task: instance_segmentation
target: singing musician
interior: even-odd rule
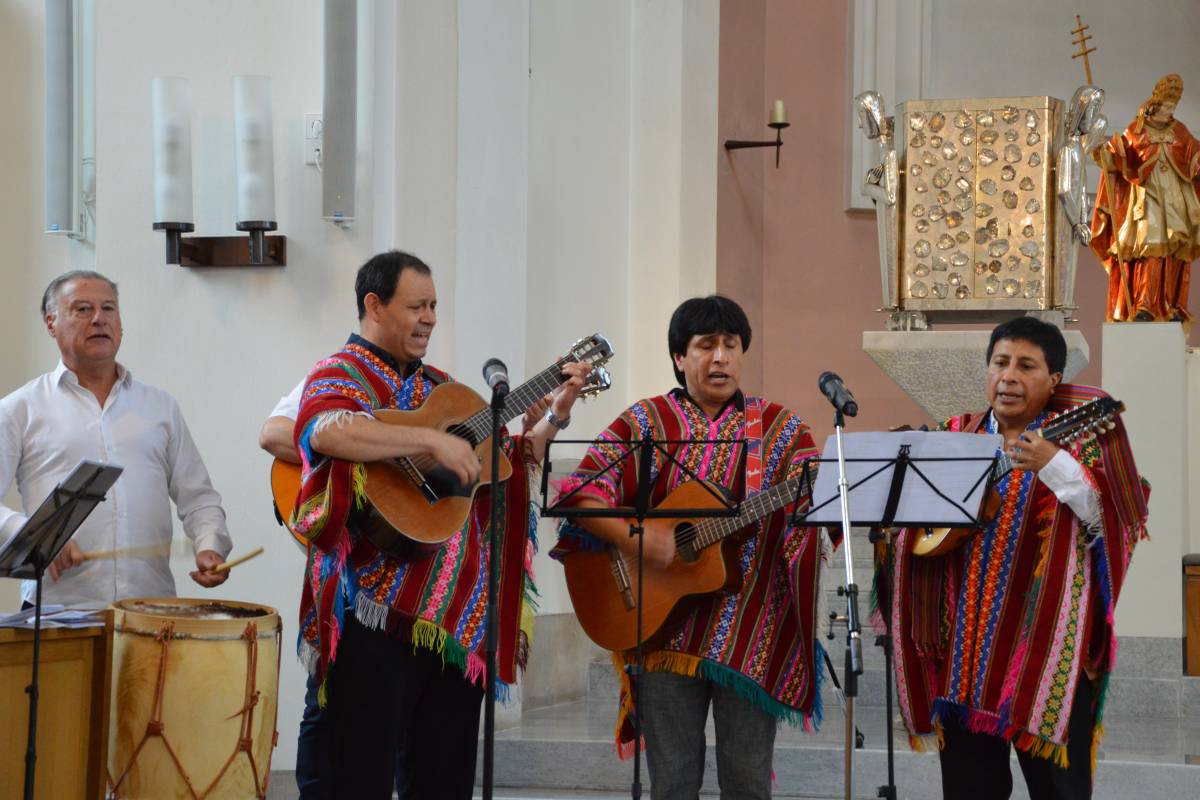
[[[901,710],[915,746],[936,746],[939,737],[943,795],[947,798],[1008,798],[1013,787],[1008,758],[1013,745],[1032,798],[1090,798],[1094,745],[1102,734],[1098,713],[1115,654],[1113,613],[1135,544],[1145,536],[1147,486],[1139,479],[1121,419],[1112,429],[1061,447],[1038,434],[1047,421],[1106,395],[1100,388],[1062,383],[1067,348],[1058,327],[1024,316],[995,327],[986,353],[988,410],[950,418],[941,429],[1001,435],[1014,468],[995,485],[1000,509],[981,532],[947,555],[924,559],[909,552],[917,531],[905,530],[897,537],[890,600],[895,610],[894,653]],[[886,569],[876,578],[887,581]]]
[[[301,800],[330,797],[334,790],[334,777],[331,767],[332,756],[328,725],[323,724],[323,715],[318,696],[321,682],[311,673],[307,678],[303,712],[299,727],[295,776]],[[294,429],[307,379],[303,379],[278,401],[260,430],[259,442],[260,448],[285,462],[299,465],[301,460],[294,441]],[[554,394],[548,394],[526,412],[523,418],[523,432],[531,434],[558,400],[558,414],[567,415],[565,400]],[[406,781],[402,772],[402,756],[397,756],[395,787],[400,796],[404,796]]]
[[[622,682],[617,739],[621,754],[630,754],[635,744],[631,715],[641,714],[653,798],[696,797],[704,780],[705,722],[711,705],[715,722],[718,777],[724,797],[769,798],[771,793],[773,748],[778,719],[814,727],[820,647],[816,640],[816,601],[823,538],[817,530],[790,526],[782,509],[746,529],[739,546],[742,589],[700,597],[669,621],[646,651],[640,710],[633,707],[634,693],[624,668],[635,660],[635,651],[613,653]],[[818,455],[806,425],[796,414],[777,404],[743,394],[740,387],[743,359],[752,337],[746,313],[730,298],[717,295],[687,300],[675,310],[668,326],[668,350],[679,387],[632,405],[606,429],[562,488],[563,494],[580,489],[571,502],[585,508],[632,506],[637,495],[638,459],[620,459],[626,448],[614,443],[652,437],[657,440],[744,440],[748,449],[746,475],[739,473],[741,446],[709,444],[668,444],[673,457],[700,477],[736,494],[753,495],[799,473],[804,460]],[[589,518],[562,525],[555,558],[610,544],[636,559],[637,545],[625,520]],[[644,544],[648,581],[654,568],[668,568],[678,556],[671,534],[648,528]],[[656,504],[690,477],[656,452],[651,503]]]
[[[423,361],[437,318],[437,296],[429,267],[414,255],[392,250],[373,257],[358,271],[355,288],[360,325],[341,350],[316,364],[306,382],[294,431],[294,445],[302,460],[302,487],[290,528],[310,542],[310,558],[300,606],[300,655],[319,683],[323,725],[327,725],[333,790],[338,797],[390,798],[398,752],[403,762],[397,771],[405,783],[400,797],[472,797],[484,668],[487,562],[498,558],[502,577],[495,607],[499,616],[497,679],[511,685],[527,650],[527,632],[520,629],[529,575],[525,572],[530,520],[525,467],[564,423],[591,367],[568,363],[554,400],[557,425],[542,419],[528,436],[503,437],[504,452],[513,464],[514,476],[503,484],[500,551],[491,554],[486,533],[490,511],[488,491],[479,491],[465,526],[434,551],[403,558],[382,554],[365,535],[367,509],[362,494],[362,464],[404,456],[430,458],[469,485],[480,476],[480,463],[466,440],[431,428],[390,425],[373,418],[378,409],[412,410],[421,406],[435,387],[451,378]]]
[[[46,329],[59,348],[61,360],[55,369],[34,379],[0,400],[0,492],[17,482],[25,513],[0,505],[0,543],[16,533],[36,507],[83,459],[118,464],[125,469],[103,503],[96,507],[49,566],[50,581],[43,587],[43,602],[71,607],[100,608],[124,598],[175,596],[175,585],[169,563],[172,529],[170,502],[174,502],[186,536],[194,542],[196,569],[189,576],[206,589],[224,583],[229,572],[215,572],[232,547],[221,503],[175,399],[169,393],[134,379],[130,371],[116,360],[123,334],[116,284],[100,273],[80,270],[66,273],[49,282],[39,307]],[[21,596],[26,605],[33,603],[34,581],[25,581]]]

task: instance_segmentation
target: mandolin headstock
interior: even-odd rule
[[[1042,430],[1043,437],[1062,445],[1094,437],[1115,428],[1117,416],[1125,411],[1125,407],[1122,402],[1110,397],[1099,398],[1051,420]]]

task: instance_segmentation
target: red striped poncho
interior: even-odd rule
[[[894,579],[890,594],[897,687],[902,713],[915,749],[925,749],[941,718],[953,713],[968,729],[1009,739],[1020,749],[1067,766],[1066,736],[1077,683],[1084,674],[1101,679],[1093,746],[1102,734],[1103,696],[1115,656],[1113,613],[1135,544],[1145,536],[1148,488],[1138,476],[1123,425],[1118,418],[1115,430],[1069,445],[1102,509],[1102,530],[1092,535],[1082,530],[1073,512],[1030,472],[1015,470],[997,484],[1003,505],[991,524],[952,554],[926,559],[910,554],[912,530],[904,530],[895,541]],[[1064,384],[1056,389],[1036,426],[1061,413],[1106,395],[1094,387]],[[941,427],[951,431],[986,432],[989,413],[953,417]],[[877,590],[886,586],[887,573],[882,564],[877,574]]]
[[[336,654],[346,612],[352,613],[361,624],[411,638],[414,644],[437,650],[475,683],[483,683],[489,543],[490,496],[486,486],[479,489],[467,523],[432,554],[403,560],[379,552],[358,530],[354,519],[365,503],[365,472],[362,465],[325,456],[310,449],[311,436],[321,417],[332,412],[371,413],[378,409],[412,410],[422,405],[434,387],[450,379],[446,374],[424,364],[404,378],[386,353],[360,337],[354,335],[342,350],[317,364],[307,381],[295,430],[297,448],[302,458],[302,486],[289,528],[312,543],[300,608],[299,654],[312,673],[324,677]],[[500,564],[497,689],[502,695],[526,659],[534,591],[530,569],[534,546],[524,457],[520,439],[505,438],[503,449],[513,463],[513,474],[502,491]]]
[[[739,548],[744,587],[738,594],[719,593],[693,600],[686,615],[669,621],[646,658],[645,669],[698,675],[735,688],[739,694],[774,716],[813,729],[821,720],[818,671],[821,649],[815,637],[822,540],[818,530],[787,525],[784,509],[756,524]],[[747,419],[741,401],[730,403],[713,421],[679,389],[635,404],[608,427],[561,489],[564,495],[602,471],[621,454],[623,447],[603,444],[652,436],[657,440],[744,439]],[[819,457],[806,425],[796,415],[778,405],[747,398],[762,407],[762,490],[799,474],[805,459]],[[692,469],[699,478],[739,491],[743,482],[737,472],[741,448],[728,445],[674,445],[667,446],[674,458]],[[630,505],[637,492],[637,459],[633,456],[580,491],[611,506]],[[634,659],[633,652],[613,654],[622,685],[616,736],[620,754],[632,754],[633,732],[629,719],[634,699],[623,667]],[[656,506],[676,487],[692,478],[657,452],[651,503]],[[603,546],[579,526],[563,524],[558,545],[550,555],[561,558],[577,550]]]

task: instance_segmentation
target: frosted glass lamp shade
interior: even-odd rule
[[[153,156],[154,166],[154,222],[182,224],[190,226],[194,223],[192,189],[191,140],[191,95],[189,82],[183,78],[161,77],[152,79]]]
[[[273,137],[270,88],[270,79],[262,76],[236,76],[233,81],[237,187],[237,221],[239,229],[259,228],[274,229],[274,225],[258,225],[248,226],[243,223],[275,222],[273,163]]]

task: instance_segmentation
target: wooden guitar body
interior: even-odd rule
[[[474,446],[482,466],[480,483],[464,487],[448,471],[429,462],[414,464],[415,459],[373,462],[365,465],[367,473],[366,494],[376,513],[387,525],[373,524],[368,527],[367,537],[383,551],[396,556],[411,553],[413,541],[419,544],[438,544],[450,538],[466,521],[476,489],[491,480],[491,436]],[[422,407],[410,411],[378,410],[375,418],[387,424],[430,428],[453,433],[456,425],[488,406],[479,395],[464,384],[446,383],[435,387]],[[277,512],[283,522],[291,518],[301,483],[301,466],[276,459],[271,467],[271,486]],[[512,474],[511,464],[502,452],[500,464],[500,481],[506,481]],[[407,470],[421,468],[419,483]],[[307,548],[304,538],[291,534],[298,544]]]
[[[917,529],[917,535],[911,543],[911,551],[914,555],[922,557],[934,557],[944,555],[959,547],[966,539],[980,533],[983,528],[923,528]],[[995,489],[991,489],[985,497],[979,518],[989,523],[999,512],[1002,499]]]
[[[299,491],[301,482],[301,465],[286,462],[277,458],[273,461],[270,473],[270,480],[272,493],[277,520],[286,527],[287,521],[291,518]],[[307,550],[308,544],[304,538],[293,533],[288,529],[289,533],[299,546]]]
[[[364,464],[366,473],[365,492],[371,508],[370,518],[359,519],[364,535],[384,553],[406,559],[414,552],[421,553],[450,539],[466,523],[477,488],[491,482],[491,412],[486,401],[465,384],[444,383],[435,387],[421,407],[411,410],[375,410],[375,419],[386,424],[432,429],[458,436],[472,444],[482,468],[479,482],[468,486],[460,483],[453,474],[426,455],[396,458]],[[583,363],[593,367],[578,392],[581,399],[609,389],[612,378],[602,365],[614,355],[611,345],[600,333],[575,341],[568,354],[509,392],[501,417],[501,426],[521,415],[564,381],[562,369],[566,363]],[[277,460],[272,465],[271,480],[276,511],[282,523],[291,517],[300,487],[300,467]],[[514,471],[507,457],[501,452],[498,481],[507,481]],[[292,534],[303,547],[308,543]]]
[[[637,643],[636,604],[638,576],[636,557],[620,556],[614,548],[572,553],[563,560],[569,593],[581,626],[592,641],[607,650],[620,651],[634,648]],[[648,567],[644,575],[643,637],[650,641],[686,597],[722,591],[739,591],[743,582],[736,552],[743,537],[734,536],[721,540],[718,545],[697,550],[678,546],[675,559],[667,569]],[[677,486],[656,508],[692,509],[717,506],[717,501],[696,481]],[[666,530],[677,534],[693,528],[700,520],[686,518],[674,519],[646,519],[646,530]],[[630,592],[623,593],[615,570],[623,568]]]
[[[479,483],[464,486],[446,469],[436,465],[430,460],[406,459],[372,462],[365,465],[367,475],[366,490],[367,498],[376,511],[394,530],[373,536],[371,542],[387,553],[406,543],[400,541],[406,538],[424,544],[440,544],[454,535],[467,520],[477,487],[491,481],[491,436],[473,445],[482,467]],[[410,411],[382,410],[375,412],[376,419],[387,424],[419,428],[430,428],[454,434],[456,427],[487,406],[486,402],[464,383],[445,383],[434,388],[423,406]],[[499,480],[505,482],[512,474],[512,465],[501,452]]]

